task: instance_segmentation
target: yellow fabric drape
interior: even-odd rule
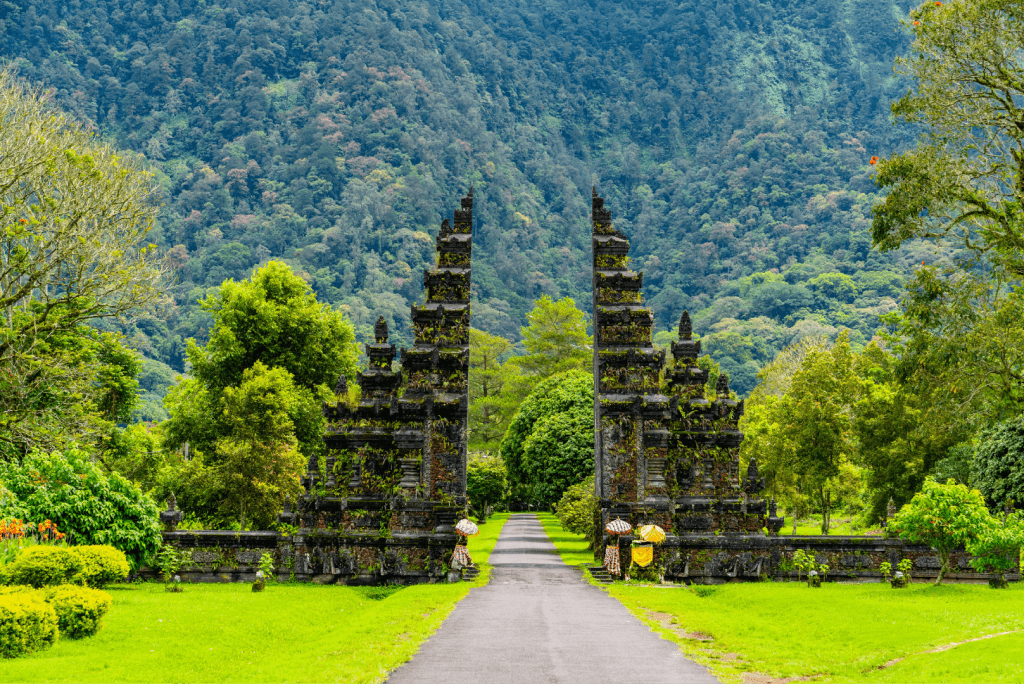
[[[632,559],[639,567],[645,567],[653,561],[653,546],[637,546],[631,548],[632,554]]]

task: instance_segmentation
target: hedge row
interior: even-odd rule
[[[40,545],[28,547],[20,553],[14,561],[0,567],[0,584],[17,585],[27,585],[37,588],[67,584],[83,584],[91,587],[98,588],[127,577],[130,568],[124,553],[112,547],[103,545],[68,547]]]

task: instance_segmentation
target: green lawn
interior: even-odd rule
[[[943,585],[917,584],[899,591],[882,584],[828,584],[814,590],[801,583],[736,583],[711,587],[649,586],[617,582],[606,589],[651,628],[676,643],[689,656],[710,667],[724,682],[740,682],[745,671],[780,677],[816,676],[814,680],[837,682],[1024,682],[1024,665],[1018,655],[1024,651],[1024,585],[1013,585],[1009,590],[994,590],[985,585]],[[582,537],[563,531],[554,516],[539,516],[566,563],[578,564],[592,560]],[[928,651],[1003,632],[1020,632],[959,645],[937,652]],[[882,669],[877,668],[899,658],[905,659]]]
[[[79,641],[59,641],[52,649],[24,658],[0,661],[0,682],[382,682],[389,671],[408,660],[474,585],[419,585],[393,591],[379,589],[285,583],[269,586],[264,593],[252,593],[249,584],[190,584],[182,594],[165,593],[161,584],[144,584],[109,590],[115,601],[98,635]],[[486,562],[508,514],[496,514],[470,542],[470,552],[486,578]]]
[[[861,527],[855,526],[853,518],[834,517],[830,525],[829,536],[844,535],[861,535],[868,531]],[[798,519],[796,534],[801,536],[808,535],[821,535],[821,514],[815,514],[805,518]],[[792,516],[786,515],[786,523],[780,531],[781,535],[793,535]]]

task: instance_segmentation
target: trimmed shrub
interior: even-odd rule
[[[76,581],[80,578],[83,583],[90,587],[101,588],[108,584],[122,580],[128,576],[130,569],[126,556],[123,552],[108,545],[90,545],[70,548],[72,552],[78,555],[82,563],[82,569]]]
[[[601,532],[597,527],[598,502],[594,493],[594,477],[592,476],[566,489],[556,508],[556,514],[560,521],[563,529],[586,537],[593,548]]]
[[[57,641],[59,635],[57,614],[52,606],[47,603],[39,592],[28,590],[8,591],[0,593],[0,657],[10,658],[16,657],[49,647]]]
[[[93,635],[99,628],[101,618],[108,612],[113,598],[106,592],[86,587],[66,585],[44,590],[45,600],[53,607],[58,619],[60,634],[65,637],[75,639]]]
[[[29,547],[22,551],[14,561],[4,566],[3,578],[6,584],[30,585],[37,588],[47,586],[53,586],[75,581],[83,569],[82,558],[69,547],[38,545]]]

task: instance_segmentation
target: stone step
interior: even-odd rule
[[[474,566],[462,570],[462,580],[471,582],[476,580],[480,573],[479,569]]]
[[[601,583],[607,584],[611,584],[613,581],[611,574],[602,566],[590,566],[588,569],[595,580]]]

